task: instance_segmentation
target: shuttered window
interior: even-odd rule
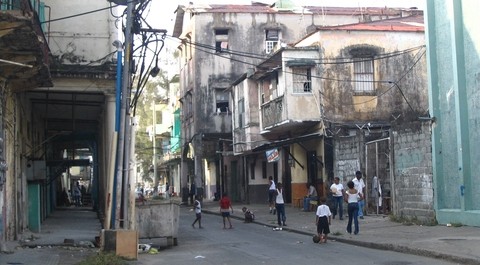
[[[373,58],[354,58],[354,82],[353,86],[356,92],[374,92],[374,81],[373,62]]]

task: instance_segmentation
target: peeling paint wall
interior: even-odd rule
[[[335,64],[324,64],[321,76],[324,78],[322,86],[325,96],[325,111],[327,116],[333,119],[340,119],[344,122],[362,120],[377,121],[381,120],[386,121],[394,120],[392,115],[405,119],[417,114],[412,114],[408,103],[419,113],[425,113],[427,109],[428,96],[427,91],[426,64],[425,49],[420,48],[416,50],[393,56],[384,56],[388,54],[393,53],[424,45],[424,32],[334,32],[326,31],[319,35],[322,54],[322,58],[329,62],[346,62]],[[374,94],[359,94],[354,92],[352,50],[365,48],[374,51]],[[398,86],[388,82],[397,82]],[[402,96],[403,91],[408,102]],[[339,38],[343,42],[338,42]]]
[[[425,222],[430,222],[435,219],[435,214],[433,206],[433,177],[431,147],[432,147],[430,125],[429,123],[418,123],[411,125],[413,126],[393,128],[394,164],[394,195],[397,199],[394,202],[393,208],[395,215],[419,220]]]

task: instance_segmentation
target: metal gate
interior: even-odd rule
[[[393,199],[391,195],[393,195],[393,180],[392,157],[390,145],[390,137],[375,140],[365,143],[365,161],[366,205],[366,209],[368,213],[380,214],[378,213],[388,214],[392,211]]]

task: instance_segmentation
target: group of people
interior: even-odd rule
[[[359,232],[358,218],[363,219],[364,195],[365,185],[360,171],[356,171],[355,178],[347,182],[347,188],[346,190],[338,177],[334,177],[334,183],[330,186],[330,190],[333,196],[334,204],[332,212],[326,202],[326,196],[319,199],[320,203],[316,210],[315,221],[317,228],[317,236],[319,243],[327,243],[327,237],[330,232],[329,225],[330,227],[332,216],[334,220],[337,214],[342,221],[343,219],[343,202],[347,203],[348,222],[346,230],[351,235],[353,223],[353,232],[356,236]],[[269,183],[268,196],[270,213],[277,215],[277,220],[278,226],[286,226],[286,220],[284,190],[282,183],[275,183],[272,176],[269,176]],[[227,194],[223,193],[220,202],[220,212],[223,218],[223,228],[227,230],[227,221],[229,230],[233,228],[230,218],[230,214],[233,214],[233,209],[231,201]],[[193,204],[193,209],[195,212],[196,218],[191,226],[195,229],[195,224],[198,223],[199,228],[202,228],[201,221],[201,203],[197,195]],[[309,206],[309,201],[317,199],[316,189],[312,184],[308,184],[308,194],[305,198],[309,199],[304,201],[304,211],[307,203]],[[244,206],[242,210],[245,216],[245,222],[252,222],[254,218],[254,214]]]
[[[340,179],[337,177],[334,178],[334,182],[330,187],[330,191],[332,192],[334,203],[332,211],[330,209],[326,204],[326,198],[320,198],[321,205],[318,206],[316,214],[317,233],[317,237],[321,243],[325,243],[327,240],[327,236],[330,232],[329,227],[331,223],[331,218],[335,219],[335,217],[338,213],[340,220],[343,220],[343,203],[346,202],[348,206],[347,205],[348,220],[346,232],[350,234],[352,233],[352,223],[353,225],[353,232],[356,236],[359,232],[359,227],[358,218],[363,219],[364,197],[364,193],[365,185],[360,171],[356,171],[355,178],[347,182],[347,189],[340,183]]]
[[[223,195],[221,199],[220,200],[220,212],[222,216],[223,220],[223,228],[227,230],[227,220],[228,222],[228,227],[229,229],[233,229],[232,222],[231,224],[230,214],[233,214],[233,209],[232,204],[230,199],[227,195],[227,193],[223,193]],[[195,225],[198,221],[198,225],[201,230],[203,228],[201,224],[201,213],[202,211],[200,199],[197,195],[193,204],[193,209],[195,212],[196,218],[192,224],[192,227],[195,228]],[[246,217],[247,219],[246,207],[244,207],[243,211],[244,211]],[[247,212],[251,213],[249,210]]]
[[[79,185],[81,184],[77,181],[73,186],[73,190],[68,190],[68,194],[65,188],[64,187],[60,195],[60,201],[61,205],[65,206],[69,206],[72,204],[70,200],[71,197],[73,201],[73,205],[77,207],[84,205],[85,203],[83,200],[85,196],[86,192],[86,189],[84,185]]]

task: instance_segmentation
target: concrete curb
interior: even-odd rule
[[[377,243],[348,239],[336,236],[329,235],[328,239],[337,241],[342,243],[364,247],[373,249],[394,251],[401,253],[434,258],[436,259],[440,259],[456,263],[468,265],[479,265],[479,260],[464,257],[448,255],[435,251],[427,250],[392,244]],[[315,234],[299,230],[287,226],[283,227],[283,231],[287,231],[309,236],[313,236]],[[273,228],[277,226],[265,223],[256,220],[251,223]],[[221,216],[221,214],[213,211],[203,209],[202,212],[203,213],[214,215]],[[231,218],[239,220],[243,220],[243,218],[241,217],[231,215]]]

